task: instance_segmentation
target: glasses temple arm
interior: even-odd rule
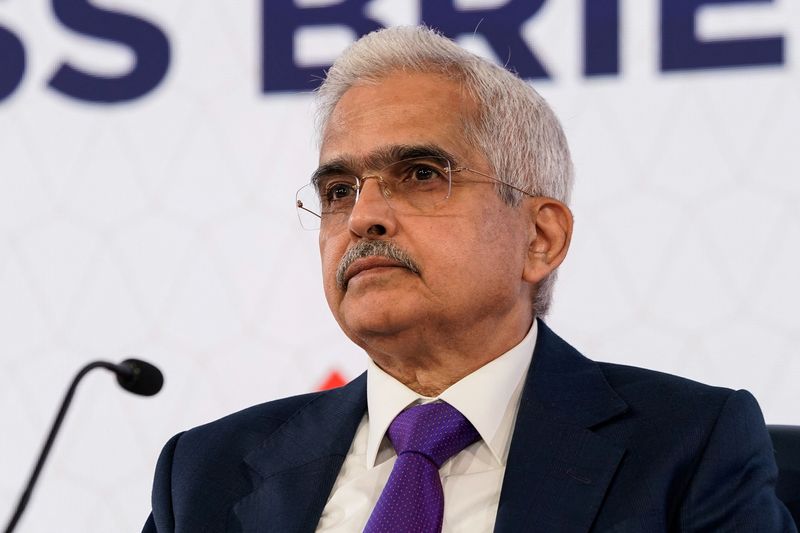
[[[450,170],[453,172],[468,171],[482,176],[490,179],[496,182],[511,188],[521,193],[531,197],[535,197],[538,196],[529,192],[500,179],[477,170],[467,167],[457,167]]]
[[[304,207],[303,203],[300,199],[296,201],[296,206],[297,208],[307,212],[321,219],[321,215],[318,214],[313,211],[308,209]]]

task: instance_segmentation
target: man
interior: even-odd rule
[[[165,447],[158,465],[147,532],[451,531],[632,532],[683,531],[795,531],[787,511],[774,496],[776,469],[760,411],[749,393],[714,388],[646,370],[588,361],[541,323],[550,302],[555,272],[568,251],[573,219],[567,206],[573,173],[563,132],[549,108],[533,89],[512,74],[470,54],[426,28],[392,28],[363,37],[337,60],[320,90],[321,160],[310,185],[298,193],[298,207],[305,224],[318,225],[325,295],[339,326],[370,356],[368,372],[341,389],[270,402],[175,436]]]

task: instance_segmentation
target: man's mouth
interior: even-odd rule
[[[398,261],[382,256],[369,256],[367,257],[358,259],[352,263],[350,265],[345,271],[344,278],[344,286],[346,288],[352,278],[363,272],[378,268],[392,267],[390,268],[407,268],[405,265]]]
[[[363,240],[348,249],[340,261],[336,273],[336,282],[339,289],[343,291],[347,289],[348,281],[363,271],[387,267],[394,268],[399,267],[404,268],[413,273],[419,274],[420,270],[415,261],[405,251],[388,241]]]

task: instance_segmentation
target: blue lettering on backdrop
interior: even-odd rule
[[[546,0],[511,0],[499,7],[489,9],[461,10],[457,9],[453,0],[421,0],[421,20],[428,25],[436,28],[449,37],[455,38],[461,35],[477,33],[484,36],[499,60],[509,68],[516,71],[522,78],[548,78],[548,72],[521,36],[521,25],[533,16],[544,4]]]
[[[696,37],[696,15],[698,8],[704,5],[719,4],[773,3],[773,0],[661,0],[661,67],[663,71],[668,71],[763,65],[783,65],[783,36],[777,36],[728,40],[702,41]]]
[[[266,92],[289,91],[303,91],[313,89],[324,76],[326,65],[313,67],[300,67],[294,63],[294,33],[301,27],[338,25],[350,27],[359,36],[381,28],[381,24],[367,17],[364,13],[364,7],[371,0],[346,0],[338,4],[326,6],[303,8],[296,6],[294,0],[262,0],[262,90]]]
[[[0,102],[12,94],[16,89],[24,77],[25,69],[25,52],[23,44],[17,36],[5,28],[0,25]]]
[[[619,0],[584,0],[584,74],[588,76],[619,74]]]
[[[95,0],[51,0],[52,9],[59,22],[76,33],[129,47],[134,57],[134,65],[128,72],[117,76],[108,76],[82,71],[63,61],[47,83],[51,88],[70,97],[87,102],[116,103],[134,100],[148,94],[162,82],[170,65],[170,43],[164,32],[151,22],[134,16],[94,5]],[[303,7],[296,5],[296,0],[261,0],[261,89],[264,93],[313,90],[329,65],[301,66],[295,62],[295,34],[301,28],[338,26],[351,29],[356,37],[381,28],[381,24],[367,15],[364,8],[371,0],[342,0],[331,5]],[[784,64],[784,35],[704,40],[697,37],[697,14],[702,6],[754,4],[773,4],[775,0],[660,0],[660,68],[664,72]],[[509,0],[495,8],[459,9],[454,0],[420,0],[421,21],[452,38],[474,33],[483,36],[498,58],[525,79],[548,78],[548,72],[521,34],[522,25],[538,13],[547,0]],[[620,0],[583,0],[583,74],[588,77],[620,74]],[[0,103],[20,87],[26,71],[26,49],[18,35],[0,24]]]
[[[131,48],[135,56],[135,66],[126,74],[116,77],[102,76],[81,71],[66,63],[62,64],[49,81],[49,85],[63,94],[79,100],[102,103],[117,103],[136,99],[153,90],[164,79],[170,63],[170,46],[166,35],[152,23],[130,15],[96,7],[87,0],[53,0],[54,13],[60,22],[77,33],[126,45]]]

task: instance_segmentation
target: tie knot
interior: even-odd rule
[[[414,406],[400,413],[390,424],[388,435],[398,455],[409,452],[419,453],[426,456],[439,467],[451,457],[479,439],[479,434],[470,422],[454,407],[444,402],[437,402]]]

